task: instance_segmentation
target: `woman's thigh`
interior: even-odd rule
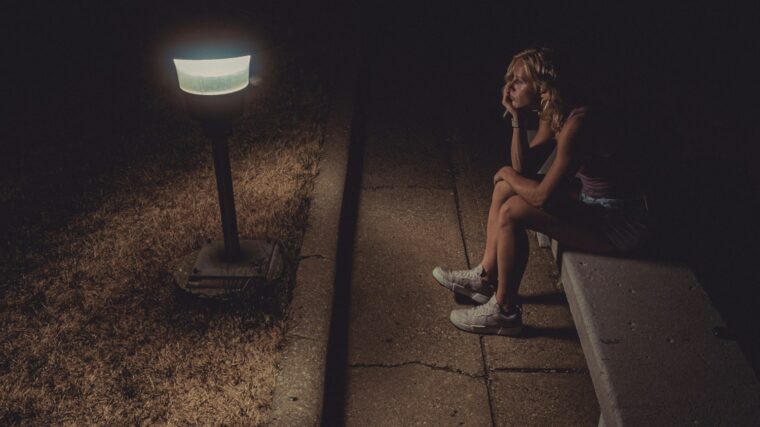
[[[531,205],[520,196],[515,196],[508,199],[510,215],[517,221],[521,223],[527,228],[540,232],[567,246],[594,253],[614,253],[618,251],[612,244],[599,226],[599,212],[597,208],[575,201],[570,200],[546,209],[540,209]]]

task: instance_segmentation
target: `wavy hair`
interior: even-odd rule
[[[510,83],[514,78],[515,65],[519,62],[524,63],[525,72],[535,85],[535,89],[541,98],[540,103],[539,118],[549,121],[552,130],[558,132],[564,123],[567,104],[563,82],[557,72],[555,65],[555,55],[552,49],[540,47],[542,48],[529,48],[514,55],[508,67],[504,82]]]

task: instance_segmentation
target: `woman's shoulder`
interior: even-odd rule
[[[583,128],[587,127],[586,124],[591,108],[588,106],[584,105],[582,106],[576,106],[569,108],[569,111],[564,122],[564,127]]]
[[[618,151],[625,142],[625,135],[623,123],[624,117],[617,113],[615,109],[597,105],[584,105],[573,108],[568,116],[568,122],[573,121],[576,129],[576,135],[586,151],[602,156],[608,156]]]
[[[614,128],[619,127],[619,118],[614,112],[609,109],[593,105],[582,105],[572,107],[567,117],[567,122],[573,121],[583,125],[581,127],[590,129],[595,132],[608,133]]]
[[[582,105],[584,106],[579,106],[571,107],[568,115],[568,119],[578,116],[585,116],[590,110],[591,112],[591,107],[587,105]]]
[[[575,134],[586,127],[587,116],[590,110],[590,106],[578,106],[569,108],[560,133],[565,133],[569,132]]]

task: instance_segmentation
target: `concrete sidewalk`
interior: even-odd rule
[[[485,242],[485,226],[490,197],[490,182],[499,160],[473,140],[483,136],[472,133],[466,106],[453,106],[442,89],[454,76],[441,72],[434,79],[415,56],[379,49],[371,62],[364,113],[363,163],[348,303],[347,307],[334,306],[334,310],[347,310],[347,347],[344,396],[326,395],[327,406],[339,401],[343,410],[326,410],[324,425],[557,425],[595,425],[600,417],[595,395],[564,294],[557,287],[558,273],[548,250],[539,248],[531,237],[531,259],[523,282],[525,337],[483,337],[459,331],[448,321],[450,310],[460,307],[451,293],[433,279],[430,272],[436,264],[467,269],[479,262]],[[506,151],[505,141],[497,143]]]

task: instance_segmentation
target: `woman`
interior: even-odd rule
[[[513,127],[511,149],[512,165],[501,168],[494,177],[494,189],[488,217],[486,246],[481,264],[470,270],[452,270],[436,267],[432,274],[442,286],[471,298],[482,305],[471,308],[453,310],[450,317],[453,324],[462,330],[483,334],[516,335],[521,332],[522,320],[518,291],[529,254],[527,228],[546,234],[566,246],[585,251],[604,254],[623,254],[638,248],[644,242],[648,228],[645,208],[621,149],[621,133],[605,113],[574,102],[550,48],[527,49],[514,56],[506,73],[502,101]],[[547,143],[556,139],[556,157],[544,178],[539,181],[523,169],[525,151]],[[538,129],[533,139],[528,141],[524,124],[538,116]],[[580,195],[572,186],[580,178]]]

